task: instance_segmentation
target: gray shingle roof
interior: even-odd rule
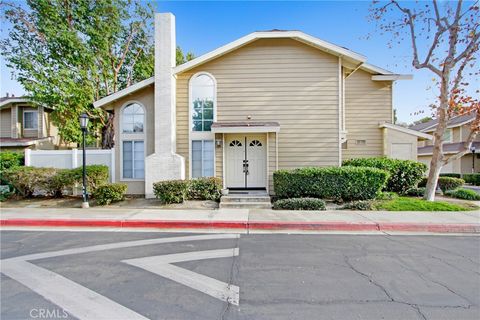
[[[447,126],[450,127],[454,127],[466,122],[472,120],[476,117],[476,113],[472,113],[464,115],[455,117],[449,120]],[[426,129],[432,128],[432,129],[437,125],[438,121],[435,119],[429,121],[424,123],[420,123],[409,127],[410,129],[418,131],[426,131]]]

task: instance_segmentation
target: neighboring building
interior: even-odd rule
[[[428,135],[391,124],[393,120],[392,86],[394,81],[412,77],[393,73],[368,63],[364,56],[298,31],[280,31],[254,32],[179,66],[175,66],[175,17],[169,13],[155,16],[155,76],[140,82],[95,102],[93,106],[103,108],[115,114],[116,176],[117,180],[128,184],[128,192],[153,197],[152,183],[161,180],[214,176],[221,177],[226,188],[266,189],[269,193],[274,192],[272,175],[275,170],[312,166],[340,166],[343,159],[358,157],[385,156],[416,159],[416,137],[428,138]]]
[[[458,116],[449,120],[445,134],[443,147],[444,153],[448,156],[459,152],[470,133],[470,123],[475,120],[476,114],[470,114],[468,115]],[[451,162],[443,167],[441,171],[443,173],[465,173],[480,172],[480,136],[477,136],[472,145],[475,149],[477,154],[468,153],[460,159]],[[423,140],[419,140],[418,151],[417,149],[418,161],[425,163],[429,166],[430,164],[433,148],[433,141]],[[438,120],[430,120],[430,121],[412,126],[409,128],[424,133],[432,135],[438,123]]]
[[[57,129],[51,123],[49,114],[51,110],[47,108],[33,106],[26,97],[21,97],[7,96],[0,98],[0,147],[1,151],[9,150],[40,149],[56,149],[60,144],[60,140],[57,133]]]

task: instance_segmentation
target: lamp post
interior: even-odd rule
[[[475,153],[476,149],[474,145],[473,147],[473,143],[470,149],[472,153],[472,173],[475,173]]]
[[[82,195],[83,199],[82,204],[82,208],[89,208],[88,197],[86,185],[86,150],[85,152],[86,136],[87,128],[89,120],[87,114],[83,113],[79,116],[80,125],[82,132],[82,136],[83,144],[82,142],[83,155],[82,160],[83,158],[82,164],[83,168],[82,175],[83,176]]]

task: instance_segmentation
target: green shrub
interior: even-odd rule
[[[290,198],[288,199],[281,199],[276,201],[273,205],[273,209],[278,210],[325,210],[326,208],[324,200],[313,198]]]
[[[376,199],[379,200],[390,200],[394,199],[398,197],[398,194],[394,192],[381,192],[377,195]]]
[[[458,189],[450,190],[445,191],[445,195],[455,198],[469,200],[480,200],[480,194],[479,194],[473,190],[462,188],[456,188]]]
[[[347,203],[344,205],[343,205],[341,209],[352,210],[366,211],[373,210],[373,208],[372,201],[364,200],[357,200],[359,201],[355,201]]]
[[[218,178],[212,177],[206,177],[204,178],[199,178],[190,180],[188,187],[187,199],[192,200],[212,200],[217,201],[220,199],[222,186],[222,180]]]
[[[449,190],[452,190],[460,187],[466,182],[462,179],[449,177],[439,177],[438,182],[438,186],[442,191],[444,193]]]
[[[186,198],[187,193],[189,184],[189,180],[169,180],[167,181],[163,181],[157,182],[153,184],[154,193],[156,198],[160,199],[162,203],[168,204],[173,203],[182,203]]]
[[[421,188],[425,188],[427,183],[428,179],[429,178],[425,177],[423,178],[418,182],[417,187]]]
[[[470,174],[463,174],[462,178],[463,178],[466,183],[469,183],[476,186],[480,186],[480,173],[472,173]]]
[[[360,158],[347,160],[343,161],[343,165],[346,166],[372,167],[384,170],[390,173],[385,190],[399,193],[403,193],[409,189],[416,186],[423,176],[427,169],[426,165],[417,161],[392,159],[383,157],[379,157],[375,158]]]
[[[102,205],[107,205],[113,202],[123,201],[127,189],[127,185],[123,183],[107,183],[96,188],[92,196],[96,199],[97,204]]]
[[[87,190],[89,193],[93,193],[98,187],[107,183],[108,183],[109,174],[109,170],[108,166],[104,165],[86,165]],[[77,167],[79,168],[71,169],[65,176],[66,179],[70,179],[74,183],[82,184],[83,178],[83,171],[82,167]],[[72,175],[68,178],[67,177],[68,175]]]
[[[5,171],[4,174],[5,179],[22,195],[25,197],[31,197],[36,192],[43,193],[47,195],[58,195],[60,188],[58,184],[54,183],[54,180],[58,170],[54,168],[47,168],[25,167],[22,166],[18,167],[14,167]]]
[[[354,200],[358,200],[373,199],[385,185],[389,175],[386,171],[374,168],[350,167],[334,167],[322,168],[313,167],[290,170],[280,170],[275,172],[273,176],[275,193],[278,198],[326,198],[345,201]]]
[[[8,183],[3,177],[3,175],[4,171],[15,167],[23,166],[24,162],[24,156],[22,153],[8,152],[0,152],[0,184],[4,184]]]
[[[12,194],[12,192],[10,190],[10,186],[6,185],[8,186],[2,186],[2,188],[0,188],[0,202],[2,202],[8,199]]]
[[[406,195],[416,197],[423,197],[426,191],[425,187],[416,187],[407,190]]]
[[[446,177],[461,178],[461,174],[457,173],[440,173],[439,176],[442,177]]]

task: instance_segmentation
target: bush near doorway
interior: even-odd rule
[[[308,198],[333,199],[339,201],[361,200],[374,199],[385,185],[390,173],[386,171],[374,168],[352,167],[329,167],[325,168],[312,167],[290,170],[280,170],[273,173],[275,195],[279,198]]]
[[[376,157],[372,158],[361,158],[351,159],[343,161],[343,166],[350,166],[371,167],[385,170],[391,174],[384,190],[404,194],[409,189],[416,187],[417,183],[421,180],[428,168],[425,164],[410,160],[402,160],[383,157]]]

